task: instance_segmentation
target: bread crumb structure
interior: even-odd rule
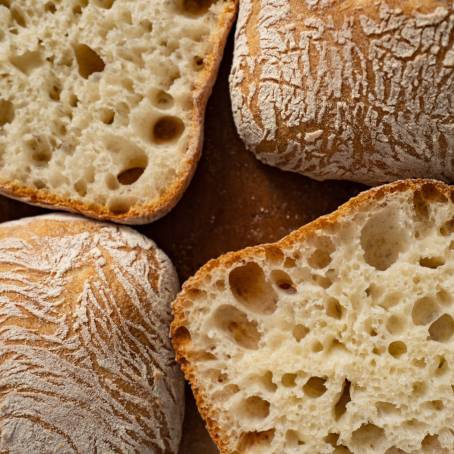
[[[452,453],[454,449],[454,191],[450,186],[428,180],[407,180],[368,191],[353,199],[334,213],[305,226],[277,243],[249,248],[211,261],[186,283],[174,305],[173,342],[180,362],[194,390],[200,410],[222,454],[261,453],[265,454],[316,453],[354,454],[391,453]]]
[[[317,180],[336,179],[351,180],[373,185],[404,178],[435,178],[452,182],[454,174],[454,2],[448,0],[242,0],[240,7],[230,85],[233,111],[238,132],[248,148],[264,163],[301,173]]]
[[[236,11],[236,0],[50,0],[0,0],[0,189],[7,194],[34,203],[57,206],[96,217],[131,223],[147,222],[162,215],[174,205],[189,182],[200,154],[205,104],[211,90],[226,37]]]
[[[28,453],[136,453],[176,454],[180,440],[184,409],[184,380],[175,360],[169,337],[171,316],[170,303],[178,291],[178,279],[170,261],[151,240],[127,228],[103,224],[68,215],[49,215],[0,224],[0,450],[1,454]]]

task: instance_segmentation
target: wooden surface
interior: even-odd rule
[[[328,213],[364,188],[360,185],[343,182],[316,182],[299,175],[283,172],[261,164],[245,149],[236,133],[232,117],[228,89],[228,77],[233,46],[230,37],[219,77],[208,105],[206,120],[205,144],[202,158],[195,176],[187,192],[174,210],[164,218],[153,224],[140,227],[140,231],[153,239],[171,258],[176,266],[182,282],[207,261],[225,252],[256,244],[278,240],[291,231],[323,214]],[[191,394],[188,388],[184,436],[179,454],[213,454],[218,452],[209,438],[195,408]],[[0,220],[5,221],[43,213],[45,210],[0,197]]]

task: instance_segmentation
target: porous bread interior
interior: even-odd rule
[[[187,364],[186,372],[196,387],[202,409],[213,423],[211,432],[218,435],[222,453],[336,453],[373,454],[454,452],[454,265],[454,207],[452,199],[427,184],[414,191],[397,192],[365,205],[305,238],[284,247],[267,246],[209,270],[207,276],[182,292],[182,325],[175,327],[174,340]]]
[[[199,144],[197,129],[201,127],[193,117],[195,106],[194,94],[214,47],[213,36],[219,32],[219,19],[229,2],[219,0],[0,0],[0,183],[18,182],[32,189],[42,189],[67,199],[105,206],[114,214],[125,214],[131,207],[156,200],[184,173]]]

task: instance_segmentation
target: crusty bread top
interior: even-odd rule
[[[248,147],[264,162],[287,170],[296,171],[316,179],[347,179],[372,185],[408,177],[431,177],[449,181],[454,178],[454,1],[447,0],[245,0],[241,2],[236,35],[235,52],[230,83],[234,117],[240,135]]]
[[[185,284],[175,303],[172,336],[178,359],[193,388],[199,408],[215,441],[223,454],[342,453],[366,454],[381,453],[454,453],[453,343],[454,339],[454,281],[452,277],[454,262],[454,188],[433,180],[406,180],[361,193],[332,214],[314,221],[276,243],[259,246],[228,254],[210,262]]]
[[[183,379],[175,361],[168,334],[170,319],[170,303],[179,288],[176,273],[168,258],[147,238],[127,228],[103,224],[68,215],[50,215],[21,220],[0,225],[0,453],[76,452],[81,453],[131,452],[176,453],[180,439],[183,414]]]
[[[32,203],[80,212],[89,216],[126,223],[145,223],[165,214],[181,196],[193,173],[201,151],[204,109],[214,81],[226,38],[236,12],[236,0],[79,0],[60,2],[41,0],[2,0],[0,4],[0,191],[7,195]]]

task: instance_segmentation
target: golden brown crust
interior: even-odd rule
[[[0,194],[21,201],[46,208],[59,209],[84,215],[95,219],[111,221],[124,224],[145,224],[153,221],[165,215],[177,204],[190,182],[197,166],[202,151],[205,108],[217,76],[226,41],[237,12],[239,0],[229,0],[222,15],[220,15],[218,26],[219,32],[212,37],[213,51],[211,55],[204,60],[206,64],[194,89],[192,122],[188,145],[187,158],[175,180],[158,199],[144,204],[137,204],[131,207],[127,213],[116,214],[103,205],[72,200],[49,192],[43,189],[32,188],[16,182],[0,183]]]
[[[173,304],[174,319],[171,326],[171,336],[177,359],[187,379],[191,385],[199,411],[205,421],[210,434],[220,450],[221,454],[235,454],[228,450],[228,437],[226,432],[218,425],[215,413],[206,400],[202,386],[198,383],[195,371],[186,353],[186,348],[191,340],[177,332],[180,328],[185,328],[186,320],[184,313],[186,300],[190,298],[190,292],[196,290],[214,269],[231,267],[235,263],[244,262],[251,257],[264,254],[272,248],[288,248],[297,243],[303,242],[315,232],[319,230],[328,228],[346,216],[350,216],[356,212],[365,208],[368,204],[382,200],[386,196],[398,192],[411,191],[415,192],[420,191],[423,197],[428,200],[434,200],[440,192],[454,202],[454,187],[448,185],[439,181],[426,179],[407,179],[377,187],[361,193],[344,204],[332,213],[321,217],[296,230],[277,242],[250,247],[223,255],[216,259],[210,261],[205,265],[191,278],[186,281]]]

